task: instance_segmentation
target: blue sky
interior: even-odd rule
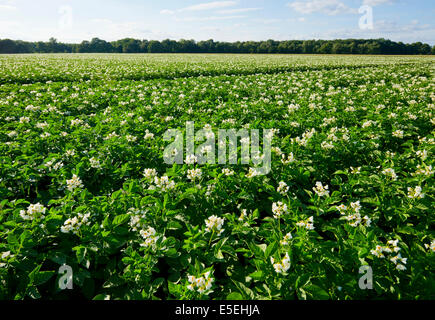
[[[215,1],[197,0],[32,0],[0,0],[0,38],[20,39],[33,41],[44,40],[54,37],[61,41],[76,42],[97,37],[110,41],[126,37],[132,37],[142,39],[183,39],[230,41],[262,40],[360,38],[387,38],[395,41],[412,42],[421,41],[435,45],[435,0],[236,0]],[[364,5],[369,5],[373,13],[373,29],[363,29],[359,28],[359,22],[364,13],[359,13],[358,9]]]

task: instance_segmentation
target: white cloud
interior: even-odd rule
[[[127,37],[140,38],[149,33],[150,31],[145,26],[140,23],[132,21],[126,22],[115,22],[109,19],[101,18],[90,19],[90,25],[83,29],[83,30],[86,35],[83,39],[90,39],[94,37],[97,37],[111,41],[112,40],[116,40]]]
[[[224,20],[241,19],[246,17],[247,16],[239,15],[235,15],[231,16],[219,16],[199,17],[190,17],[178,19],[177,17],[176,21],[186,22],[201,21],[211,21]]]
[[[235,9],[221,10],[217,12],[220,14],[227,14],[242,13],[256,11],[263,9],[261,8],[237,8],[239,9]]]
[[[5,10],[10,11],[18,9],[14,6],[10,5],[0,5],[0,11],[4,10],[7,11]]]
[[[396,22],[384,20],[380,20],[375,23],[374,28],[375,31],[388,33],[393,34],[412,33],[431,30],[432,32],[435,28],[427,24],[421,25],[418,20],[412,20],[410,24],[405,24],[401,25]]]
[[[305,22],[308,20],[304,17],[299,17],[297,18],[289,18],[284,21],[294,23],[301,22]],[[296,40],[298,40],[297,38]]]
[[[334,39],[373,39],[382,38],[389,39],[393,41],[401,41],[406,43],[417,42],[419,41],[425,43],[434,44],[433,35],[435,32],[435,27],[427,24],[422,25],[411,22],[410,24],[399,24],[393,21],[379,20],[375,22],[373,30],[362,30],[358,28],[351,28],[335,29],[313,33],[307,33],[302,36],[301,39],[323,39],[327,40]]]
[[[160,14],[166,14],[171,15],[175,13],[176,12],[171,10],[165,9],[164,9],[160,11]]]
[[[357,9],[351,8],[342,2],[338,0],[313,0],[311,1],[298,1],[292,2],[287,4],[287,6],[300,13],[304,14],[319,13],[323,13],[329,15],[334,15],[346,13],[357,13]]]
[[[231,9],[217,10],[218,9],[231,7],[237,5],[239,1],[213,1],[215,2],[202,3],[174,10],[164,9],[160,11],[160,14],[165,15],[173,15],[177,13],[192,12],[211,10],[216,10],[215,13],[224,15],[226,16],[215,16],[197,17],[193,17],[175,18],[175,21],[182,21],[186,22],[195,21],[208,21],[223,20],[238,19],[245,18],[245,16],[237,14],[262,10],[262,8],[253,7],[247,8],[235,8]]]
[[[89,20],[93,23],[102,24],[111,24],[113,23],[112,20],[108,19],[100,18],[96,18]]]
[[[396,1],[394,0],[364,0],[362,5],[375,6],[383,4],[391,4]]]
[[[217,32],[222,31],[221,28],[212,26],[203,26],[205,27],[201,27],[200,30],[205,31],[213,32]]]
[[[258,23],[267,24],[265,25],[274,24],[282,21],[282,19],[279,19],[272,18],[268,19],[258,19],[252,20]]]
[[[16,28],[21,26],[21,23],[17,21],[10,21],[6,20],[1,21],[0,19],[0,29],[5,30],[16,30]],[[8,36],[10,36],[9,33]],[[3,38],[2,36],[1,38]]]
[[[181,12],[186,11],[199,11],[215,9],[223,8],[228,7],[234,6],[238,3],[235,1],[213,1],[215,2],[202,3],[195,5],[190,6],[177,10]]]
[[[237,5],[237,1],[213,1],[215,2],[202,3],[195,5],[190,6],[175,10],[164,9],[160,11],[160,14],[171,15],[175,14],[177,12],[190,12],[210,10],[223,8],[230,7]],[[229,10],[225,13],[231,14],[235,13],[246,12],[242,9],[235,9],[233,10]],[[245,11],[249,11],[253,8],[249,8],[249,9]],[[222,11],[218,13],[224,13],[226,12]]]

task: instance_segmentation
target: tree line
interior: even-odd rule
[[[252,54],[256,53],[307,54],[373,54],[422,55],[435,54],[435,46],[431,47],[430,45],[420,42],[406,44],[402,42],[396,42],[384,39],[312,40],[297,40],[281,41],[269,40],[265,41],[225,42],[217,42],[213,40],[202,41],[188,40],[183,39],[178,41],[166,39],[162,41],[152,40],[140,40],[128,38],[110,42],[97,38],[77,44],[62,43],[51,37],[48,42],[29,42],[18,40],[0,39],[0,54],[25,53],[247,53]]]

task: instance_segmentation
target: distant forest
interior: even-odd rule
[[[269,40],[265,41],[227,42],[217,42],[210,40],[197,42],[193,40],[165,40],[161,41],[151,40],[139,40],[130,38],[109,42],[97,38],[77,44],[62,43],[53,38],[46,42],[30,42],[6,39],[0,40],[0,53],[4,54],[19,53],[251,53],[307,54],[367,54],[422,55],[435,54],[435,47],[419,42],[408,44],[382,39],[363,40],[359,39],[335,40],[301,40],[279,41]]]

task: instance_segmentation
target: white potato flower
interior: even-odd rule
[[[291,239],[293,238],[291,233],[289,233],[291,232],[287,233],[281,241],[280,240],[281,245],[286,246],[284,245],[289,245]]]
[[[421,160],[425,161],[426,160],[428,156],[428,152],[429,151],[425,150],[420,151],[420,150],[416,152],[416,155],[421,158]]]
[[[398,245],[399,239],[394,239],[396,240],[391,240],[387,241],[387,245],[385,246],[377,245],[376,248],[370,251],[372,255],[376,256],[378,258],[384,258],[387,256],[385,255],[390,255],[389,260],[395,264],[397,270],[402,271],[406,270],[406,268],[407,258],[403,258],[399,252],[401,249]],[[396,253],[396,255],[395,256],[391,256],[392,253]]]
[[[196,291],[201,294],[208,295],[212,287],[214,280],[210,271],[209,271],[197,277],[190,275],[188,275],[188,282],[187,289],[191,291]]]
[[[404,131],[402,130],[397,130],[395,131],[391,134],[395,137],[399,138],[403,138],[404,134]]]
[[[92,168],[100,169],[101,167],[100,161],[97,158],[93,157],[89,159],[90,164]]]
[[[78,213],[78,215],[72,218],[67,219],[64,223],[64,224],[61,228],[61,232],[64,233],[72,233],[78,235],[81,227],[83,225],[89,225],[90,223],[89,219],[90,217],[90,213],[82,214],[83,213]]]
[[[186,156],[185,163],[188,164],[194,164],[198,162],[198,160],[196,156],[192,154],[190,154]]]
[[[425,195],[426,194],[422,193],[422,188],[420,186],[416,186],[415,188],[410,187],[406,188],[408,189],[408,198],[415,199],[421,199],[425,197]]]
[[[202,170],[198,168],[199,169],[189,169],[187,175],[187,177],[188,179],[193,181],[201,178],[202,174]]]
[[[67,185],[67,189],[71,192],[78,188],[82,188],[84,187],[81,179],[75,174],[74,173],[72,179],[66,180]]]
[[[382,173],[388,177],[390,177],[393,181],[397,180],[397,175],[394,170],[395,169],[389,168],[387,168],[383,170]]]
[[[156,231],[154,228],[150,227],[146,228],[148,229],[144,229],[140,230],[140,234],[144,240],[144,242],[139,245],[142,247],[149,247],[154,246],[159,238],[159,235],[158,237]]]
[[[258,171],[254,168],[250,167],[249,170],[249,171],[246,175],[247,178],[252,178],[256,176],[260,175],[260,172]]]
[[[424,244],[425,248],[433,252],[435,252],[435,240],[432,240],[430,244]]]
[[[224,168],[223,170],[222,168],[222,173],[226,176],[232,176],[236,173],[234,171],[228,168]]]
[[[289,190],[289,186],[283,181],[281,181],[280,180],[279,185],[277,188],[277,192],[281,194],[282,195],[286,195]]]
[[[278,201],[280,202],[273,203],[272,206],[272,212],[275,219],[278,219],[283,215],[288,213],[288,208],[286,204],[282,202]]]
[[[45,214],[46,210],[46,209],[42,204],[38,203],[36,204],[30,204],[27,209],[28,210],[20,210],[20,216],[25,220],[33,220],[36,216],[41,215],[43,216]]]
[[[144,140],[150,140],[154,139],[154,134],[152,133],[147,129],[145,132]]]
[[[317,195],[321,197],[324,196],[329,196],[329,190],[328,192],[329,187],[328,185],[322,186],[324,185],[320,182],[316,182],[316,185],[313,189]]]
[[[284,257],[284,258],[277,262],[275,260],[272,256],[270,259],[272,264],[276,272],[280,274],[284,273],[288,271],[290,267],[290,258],[288,253],[286,253]]]
[[[162,176],[161,178],[157,177],[154,178],[154,181],[155,185],[163,191],[167,191],[171,190],[175,188],[175,182],[172,180],[168,180],[170,179],[166,176]]]
[[[282,159],[281,157],[281,162],[285,165],[287,165],[296,161],[296,160],[293,153],[291,152],[287,157],[287,159],[284,154],[281,155]]]
[[[146,179],[151,180],[149,179],[153,179],[157,176],[157,172],[156,169],[152,169],[148,168],[144,170],[143,174]]]
[[[313,224],[314,220],[312,215],[311,217],[308,218],[308,219],[300,221],[301,222],[296,223],[296,226],[304,228],[308,230],[314,230],[315,228]]]
[[[206,232],[213,232],[213,231],[219,236],[224,230],[222,228],[224,224],[224,218],[221,218],[214,215],[212,215],[207,219],[205,220],[206,228]]]

